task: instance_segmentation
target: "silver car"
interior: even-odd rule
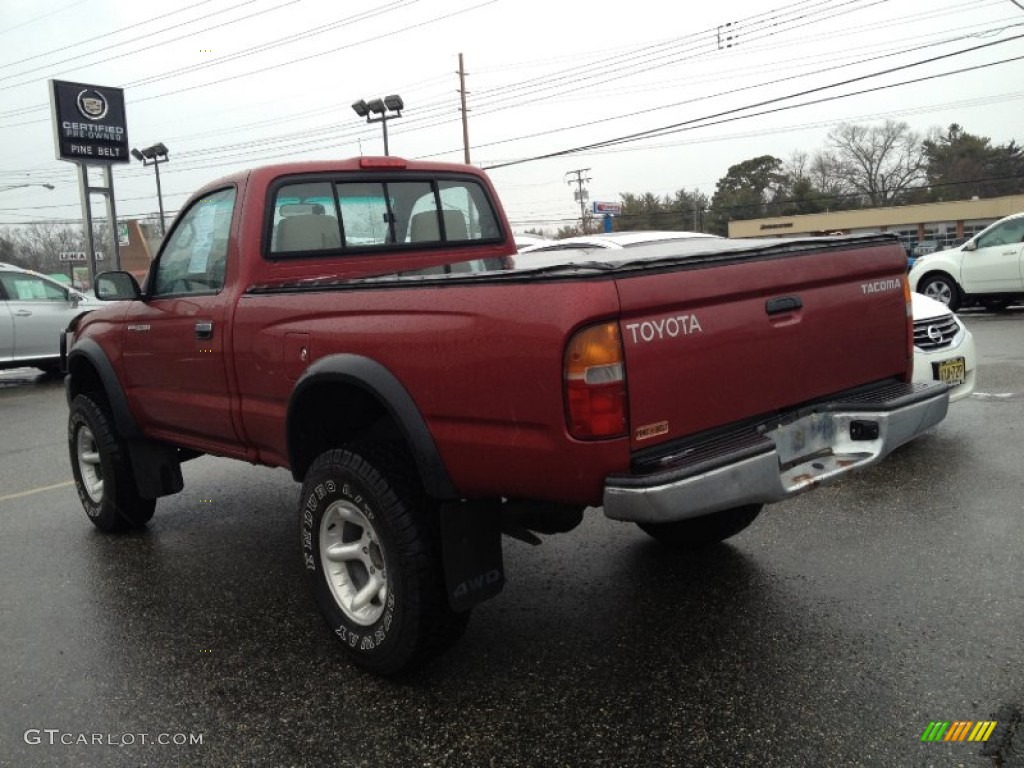
[[[48,372],[58,372],[60,364],[60,335],[74,317],[95,307],[98,303],[74,289],[43,275],[8,264],[0,263],[0,369],[28,366],[38,367]]]

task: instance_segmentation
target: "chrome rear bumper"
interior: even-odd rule
[[[889,384],[810,406],[772,421],[750,426],[680,447],[631,474],[607,477],[603,500],[606,517],[618,520],[647,523],[670,522],[704,515],[745,504],[777,502],[839,478],[852,471],[873,465],[900,446],[942,421],[948,409],[949,393],[945,384]]]

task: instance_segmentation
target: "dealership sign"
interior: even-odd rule
[[[603,202],[593,201],[593,214],[606,214],[619,215],[622,211],[622,204],[618,202]]]
[[[60,252],[59,259],[62,262],[83,262],[87,261],[87,253],[84,251],[76,251],[72,252]],[[94,255],[96,260],[102,260],[105,258],[103,253],[97,250]]]
[[[97,164],[128,163],[130,160],[123,89],[54,80],[50,80],[51,109],[57,159],[80,163]]]

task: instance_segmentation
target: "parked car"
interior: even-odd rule
[[[99,303],[76,290],[41,274],[12,265],[0,263],[0,368],[37,367],[49,372],[57,372],[60,367],[60,336],[74,317],[94,307]]]
[[[976,352],[972,334],[954,313],[944,304],[921,294],[912,293],[912,309],[914,321],[914,359],[913,380],[917,382],[942,381],[950,385],[950,403],[967,397],[974,391],[976,378]]]
[[[710,234],[679,231],[629,231],[625,232],[602,233],[567,238],[518,249],[520,254],[583,248],[596,248],[617,249],[641,245],[657,241],[667,241],[703,238],[710,239],[722,239]]]
[[[990,309],[1003,309],[1013,301],[1024,299],[1024,212],[1005,217],[986,228],[957,248],[932,253],[918,258],[909,274],[911,289],[938,300],[954,311],[963,306],[975,301]]]
[[[553,243],[554,241],[540,236],[527,234],[514,234],[513,237],[517,250],[521,251],[526,248]]]

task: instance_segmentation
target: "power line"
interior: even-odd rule
[[[542,159],[546,159],[631,141],[654,137],[678,130],[685,130],[694,124],[784,101],[896,72],[1021,39],[1024,35],[1018,35],[1007,39],[984,44],[864,75],[770,99],[706,116],[633,133],[589,144],[523,159],[484,167],[487,171]],[[1020,59],[1024,56],[1007,59],[932,76],[879,87],[866,91],[785,107],[788,109],[869,92],[962,73]]]
[[[20,28],[31,24],[81,4],[87,0],[77,0],[70,4],[33,18],[29,20],[0,31],[0,35],[5,34]]]
[[[422,127],[430,127],[436,125],[440,125],[449,122],[447,119],[439,121],[434,119],[433,122],[425,122],[431,120],[430,115],[425,115],[406,122],[412,128],[414,123],[427,123]],[[235,145],[226,145],[229,147],[237,147],[265,145],[269,143],[283,143],[285,137],[281,136],[270,139],[266,139],[256,142],[242,142]],[[327,125],[322,129],[313,129],[314,131],[329,132],[333,132],[335,127],[333,124]],[[481,111],[480,114],[488,114],[495,111],[508,108],[509,107],[493,107],[493,109]],[[217,148],[211,148],[208,150],[198,150],[197,152],[209,153],[216,151],[221,151]],[[309,131],[302,132],[298,132],[292,135],[299,135],[310,136]],[[499,93],[505,89],[496,89]],[[312,142],[300,142],[307,145]],[[401,133],[409,132],[402,129]],[[365,130],[361,130],[360,133],[365,133]],[[185,153],[188,155],[192,155],[194,153]],[[196,166],[199,167],[209,167],[207,166]],[[274,121],[266,121],[271,123]],[[797,4],[798,6],[803,4]],[[440,108],[443,108],[443,104]],[[610,118],[614,119],[618,118]]]
[[[847,68],[850,64],[841,64],[830,67],[820,68],[808,73],[802,73],[785,77],[773,77],[771,80],[716,93],[712,96],[702,96],[640,110],[635,110],[626,115],[617,115],[536,132],[507,139],[498,140],[477,145],[477,149],[557,133],[633,117],[644,114],[710,100],[711,99],[743,92],[802,78],[811,75],[818,75],[828,71]],[[910,53],[933,47],[934,44],[922,44],[894,52],[890,52],[873,57],[862,59],[856,63],[861,64]],[[422,159],[449,154],[451,149],[419,157]],[[949,39],[943,42],[954,42],[964,39],[963,37]],[[488,114],[485,109],[481,114]]]
[[[79,47],[87,43],[106,38],[137,27],[146,25],[209,3],[214,0],[201,0],[201,2],[131,25],[56,49],[24,58],[7,64],[0,65],[0,69],[5,69],[23,63],[55,54],[63,53],[72,48]],[[89,52],[78,55],[40,67],[0,78],[2,80],[20,76],[51,66],[55,66],[80,58],[98,53],[177,28],[251,3],[257,0],[247,0],[246,2],[170,27],[166,27],[154,32],[114,44]]]

